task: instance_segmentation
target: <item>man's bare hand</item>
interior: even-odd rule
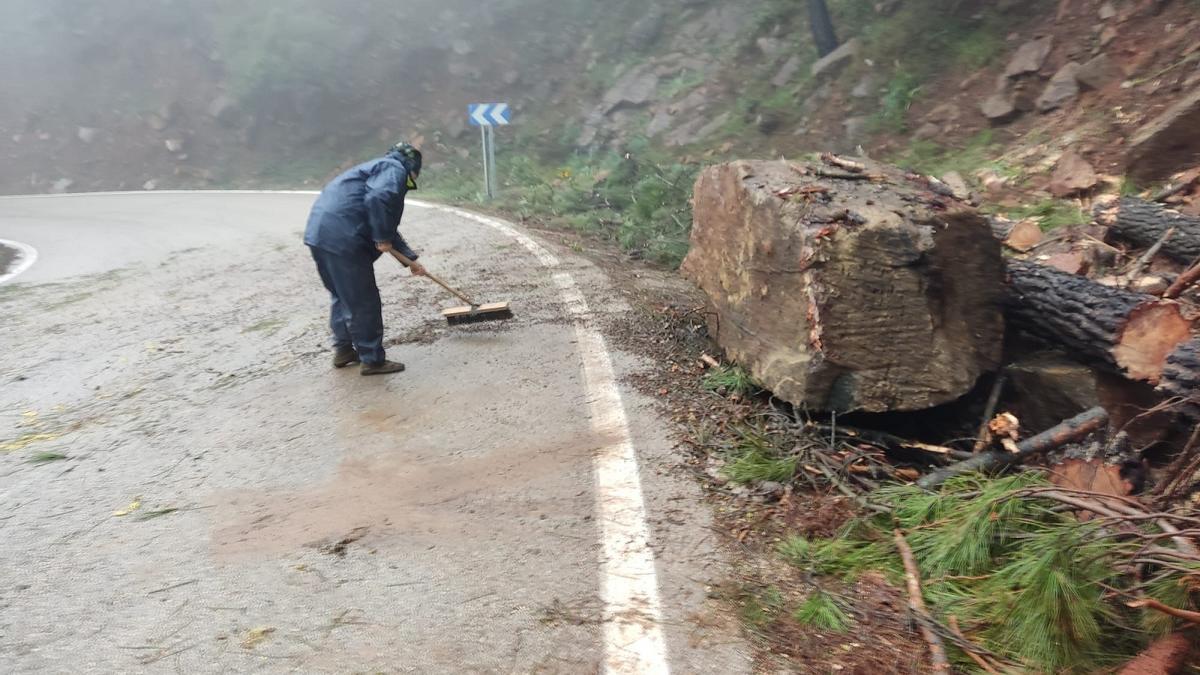
[[[375,245],[378,251],[385,253],[389,252],[393,250],[393,246],[390,241],[388,242],[376,242]]]
[[[413,262],[409,267],[410,270],[413,276],[420,277],[429,276],[424,266],[417,262]]]

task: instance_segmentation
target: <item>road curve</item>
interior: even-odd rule
[[[438,320],[438,309],[455,303],[432,285],[408,277],[384,259],[377,265],[393,357],[409,363],[409,371],[394,378],[366,378],[327,367],[322,290],[299,238],[311,193],[125,193],[0,200],[0,237],[29,243],[41,253],[38,262],[0,290],[0,341],[7,346],[0,367],[0,493],[11,507],[0,525],[6,544],[0,570],[0,657],[17,672],[161,670],[456,672],[750,672],[735,624],[705,597],[725,571],[694,485],[674,476],[670,444],[651,405],[620,382],[641,367],[635,356],[610,350],[601,330],[628,310],[600,271],[577,257],[550,249],[505,223],[431,205],[413,204],[403,229],[430,267],[489,300],[512,299],[519,318],[507,324],[450,329]]]

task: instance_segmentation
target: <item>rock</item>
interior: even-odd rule
[[[617,110],[630,107],[639,107],[648,103],[656,96],[660,77],[655,73],[653,63],[645,63],[628,71],[620,77],[602,98],[601,104],[604,114],[611,114]]]
[[[1097,376],[1088,366],[1081,365],[1056,352],[1041,352],[1020,358],[1008,367],[1009,385],[1013,389],[1014,412],[1021,421],[1024,428],[1033,431],[1047,429],[1099,404]]]
[[[1200,163],[1200,134],[1196,133],[1200,126],[1200,85],[1189,93],[1183,96],[1156,118],[1143,126],[1130,138],[1126,161],[1129,174],[1141,184],[1149,184],[1164,180],[1174,173]]]
[[[833,78],[858,54],[861,48],[861,42],[855,38],[844,43],[832,52],[814,62],[811,68],[811,74],[816,80],[825,77]]]
[[[802,58],[798,55],[792,55],[784,64],[772,79],[771,84],[776,87],[782,87],[787,85],[799,70],[803,62]]]
[[[1115,26],[1106,26],[1101,32],[1099,36],[1099,45],[1102,47],[1106,47],[1114,41],[1118,37],[1119,32]]]
[[[784,161],[741,161],[707,167],[696,180],[692,247],[682,271],[706,293],[710,307],[710,331],[731,359],[747,367],[756,379],[782,399],[813,410],[862,411],[920,410],[952,400],[971,389],[980,375],[999,365],[1003,332],[1002,305],[1005,273],[999,246],[983,216],[937,197],[942,206],[933,206],[927,181],[858,157],[880,182],[831,179],[803,173],[806,167],[832,173],[841,170],[814,160],[815,165]],[[822,191],[819,198],[805,199],[804,190]]]
[[[769,58],[773,58],[779,56],[788,48],[788,44],[784,41],[778,38],[770,37],[761,37],[756,40],[756,45],[761,53]]]
[[[178,153],[182,151],[184,146],[184,141],[181,139],[167,139],[163,142],[169,153]]]
[[[1037,100],[1037,109],[1041,112],[1047,112],[1059,108],[1079,94],[1079,84],[1077,80],[1077,73],[1082,66],[1076,62],[1069,62],[1056,73],[1047,84],[1041,95]]]
[[[160,116],[156,114],[151,114],[146,117],[146,124],[154,131],[164,131],[168,126],[168,122]]]
[[[773,481],[763,481],[757,485],[760,494],[768,501],[778,501],[784,495],[786,490],[785,486],[781,483]]]
[[[912,136],[917,140],[931,140],[940,136],[942,132],[941,127],[936,124],[930,123],[927,122],[917,129]]]
[[[661,34],[665,23],[665,16],[662,10],[657,7],[652,7],[650,11],[632,24],[626,35],[626,43],[631,49],[639,51],[644,50],[655,42]]]
[[[955,198],[964,201],[969,200],[971,195],[970,189],[962,175],[956,171],[951,171],[944,174],[940,179],[944,183],[950,188]]]
[[[876,78],[869,73],[864,75],[851,91],[851,96],[858,98],[865,98],[874,94],[877,89]]]
[[[1117,11],[1112,2],[1106,1],[1100,5],[1098,12],[1099,18],[1104,21],[1114,18],[1117,14]]]
[[[853,116],[843,120],[844,136],[846,141],[852,143],[862,140],[865,136],[870,123],[870,116]]]
[[[1130,289],[1136,292],[1150,295],[1161,296],[1168,288],[1170,284],[1166,278],[1155,275],[1147,275],[1137,279],[1131,284]]]
[[[61,194],[66,193],[74,184],[74,180],[67,178],[60,178],[52,184],[49,191],[55,194]]]
[[[1005,246],[1022,253],[1027,252],[1043,240],[1044,234],[1036,221],[1027,219],[1017,222],[1012,228],[1004,242]]]
[[[459,56],[470,56],[474,51],[473,46],[468,41],[461,39],[453,40],[450,46],[452,51]]]
[[[1093,166],[1076,152],[1069,150],[1060,157],[1056,165],[1048,187],[1049,192],[1056,197],[1063,198],[1092,190],[1099,184],[1099,179]]]
[[[985,99],[981,105],[981,111],[992,123],[1001,124],[1011,121],[1017,117],[1020,113],[1012,97],[1006,93],[998,92]]]
[[[961,115],[961,109],[953,102],[947,101],[933,108],[925,117],[926,121],[942,124],[953,122],[959,119]]]
[[[651,119],[646,128],[645,133],[648,138],[653,138],[663,133],[669,129],[674,119],[672,115],[665,110],[659,110]]]
[[[221,94],[210,103],[207,111],[210,117],[225,125],[232,125],[237,119],[239,112],[237,103],[227,95]]]
[[[1053,47],[1053,39],[1048,36],[1029,41],[1021,45],[1010,60],[1004,72],[1005,77],[1013,78],[1029,73],[1035,73],[1042,68]]]
[[[89,127],[79,127],[77,131],[77,136],[79,140],[86,144],[90,144],[96,140],[98,133],[97,129]]]
[[[144,191],[153,191],[157,189],[158,185],[158,181],[156,179],[152,179],[145,182],[142,187]]]
[[[1107,55],[1102,53],[1083,64],[1076,73],[1076,80],[1086,89],[1099,90],[1116,83],[1124,79],[1124,73]]]

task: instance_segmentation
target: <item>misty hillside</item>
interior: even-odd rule
[[[466,122],[468,102],[510,101],[516,122],[499,135],[504,208],[514,213],[608,233],[632,250],[665,261],[677,261],[685,249],[690,183],[699,165],[724,158],[790,156],[821,150],[862,151],[938,176],[950,171],[1001,201],[1044,189],[1049,171],[1069,143],[1088,157],[1097,171],[1119,183],[1125,171],[1123,139],[1197,82],[1197,3],[1186,1],[832,0],[828,3],[840,48],[819,62],[806,3],[793,0],[613,2],[518,0],[485,3],[447,2],[163,0],[84,6],[62,0],[19,0],[0,8],[0,62],[7,95],[0,102],[0,190],[8,193],[218,186],[309,186],[402,136],[422,145],[428,158],[427,188],[447,199],[474,201],[478,191],[478,139]],[[1063,83],[1062,70],[1088,65],[1094,86]],[[1038,61],[1014,76],[1004,74],[1017,53]],[[1040,100],[1058,82],[1053,103]]]

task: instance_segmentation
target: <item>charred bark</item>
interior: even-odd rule
[[[811,31],[819,56],[823,57],[834,51],[840,45],[831,19],[826,0],[807,0]]]
[[[1180,411],[1193,418],[1200,419],[1200,337],[1183,343],[1168,356],[1159,385],[1158,391],[1169,399],[1181,401]]]
[[[1096,216],[1101,223],[1107,225],[1112,236],[1129,242],[1141,247],[1153,246],[1162,239],[1167,230],[1174,228],[1176,232],[1162,244],[1162,253],[1182,262],[1191,263],[1200,257],[1200,218],[1182,214],[1155,203],[1133,198],[1122,198],[1114,204],[1098,207]]]
[[[1159,384],[1169,354],[1190,337],[1191,323],[1183,316],[1177,303],[1100,284],[1085,278],[1026,261],[1010,260],[1007,317],[1011,326],[1063,348],[1076,359],[1106,367],[1128,378]]]

